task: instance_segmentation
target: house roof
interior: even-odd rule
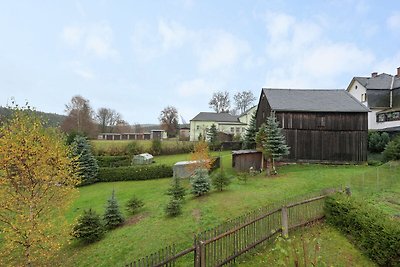
[[[263,91],[267,98],[272,110],[279,111],[328,112],[367,112],[370,110],[358,101],[345,90],[333,90],[301,89],[281,89],[263,88]]]
[[[238,117],[239,116],[234,116],[228,113],[224,113],[206,112],[200,112],[199,114],[194,117],[191,121],[206,121],[225,122],[239,122]]]
[[[257,108],[257,105],[255,105],[249,108],[244,112],[241,114],[240,113],[240,117],[248,114],[253,108]]]
[[[400,86],[400,78],[396,76],[394,76],[384,73],[377,75],[374,77],[354,77],[355,81],[356,80],[367,89],[374,90],[389,90],[393,88],[399,88]],[[392,84],[393,81],[393,86]]]

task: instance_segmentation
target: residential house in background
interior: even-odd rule
[[[354,77],[347,88],[347,91],[372,111],[368,115],[368,121],[369,129],[391,132],[400,132],[400,66],[397,70],[397,74],[393,76],[385,73],[379,74],[376,72],[372,73],[370,77]]]
[[[256,111],[257,109],[257,105],[254,106],[250,108],[249,109],[239,116],[239,121],[246,124],[247,125],[249,125],[251,120],[251,118]]]
[[[257,111],[257,128],[261,125],[272,112],[274,112],[290,149],[290,154],[284,159],[289,161],[308,162],[327,162],[331,163],[352,162],[365,162],[367,157],[368,114],[369,109],[358,101],[345,90],[325,90],[303,89],[269,89],[262,89]]]
[[[218,132],[222,132],[226,134],[237,135],[242,135],[245,131],[247,124],[243,123],[239,120],[239,116],[234,116],[228,113],[203,112],[201,112],[193,118],[190,122],[190,141],[197,141],[200,135],[206,138],[207,133],[210,128],[212,124],[215,124]]]

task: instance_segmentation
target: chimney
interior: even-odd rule
[[[399,78],[400,78],[400,67],[397,68],[397,73],[396,77]]]
[[[372,74],[371,72],[371,77],[374,78],[378,76],[378,72],[373,72]]]

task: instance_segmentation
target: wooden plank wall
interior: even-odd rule
[[[251,166],[252,168],[253,166],[254,170],[260,170],[261,166],[262,157],[262,153],[260,152],[255,152],[257,153],[239,154],[233,154],[232,165],[236,171],[243,172],[248,172]]]

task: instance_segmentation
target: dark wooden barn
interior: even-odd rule
[[[368,110],[370,110],[360,103],[345,90],[323,90],[301,89],[270,89],[264,88],[261,93],[257,113],[257,127],[264,123],[269,115],[274,111],[286,138],[286,142],[290,148],[290,154],[284,159],[290,161],[321,162],[339,163],[350,162],[357,163],[367,161]]]
[[[262,168],[264,167],[262,152],[255,150],[235,150],[237,151],[232,151],[232,166],[236,171],[241,172],[249,172],[250,168],[253,168],[254,171],[258,171]]]

